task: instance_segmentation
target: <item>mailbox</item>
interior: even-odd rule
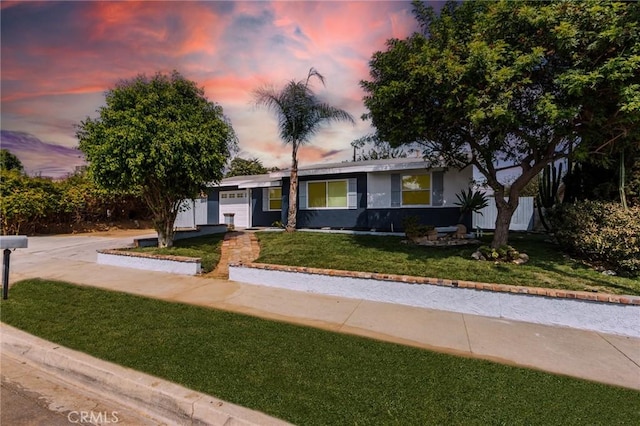
[[[27,236],[21,235],[14,235],[10,236],[0,236],[0,249],[26,248],[28,247],[28,241]]]
[[[0,236],[0,249],[3,249],[3,281],[2,285],[3,289],[3,299],[8,299],[9,279],[9,270],[11,249],[22,248],[28,248],[28,241],[27,236],[21,235],[15,235],[13,236]]]

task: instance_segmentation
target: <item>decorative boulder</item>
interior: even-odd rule
[[[458,224],[457,227],[457,229],[454,235],[454,238],[458,239],[462,239],[466,238],[467,230],[466,226],[463,224]]]
[[[479,251],[474,251],[476,252],[472,253],[471,257],[476,260],[486,260],[485,256]]]

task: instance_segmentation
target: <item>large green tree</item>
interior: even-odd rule
[[[577,152],[594,149],[596,123],[605,123],[613,131],[620,123],[626,126],[616,141],[633,140],[638,118],[639,73],[637,4],[593,0],[579,3],[567,1],[547,2],[497,1],[446,3],[438,14],[420,2],[414,2],[414,11],[423,32],[403,40],[389,39],[387,51],[375,53],[370,63],[371,80],[362,82],[368,114],[380,137],[395,146],[418,142],[430,164],[461,168],[475,166],[493,190],[498,211],[492,247],[507,244],[510,219],[518,205],[520,192],[546,165]],[[521,168],[521,174],[508,186],[498,178],[498,171],[507,165]],[[616,98],[607,108],[597,106],[598,98],[607,95]],[[614,38],[617,42],[603,45]]]
[[[277,117],[279,134],[285,144],[290,144],[292,149],[292,157],[290,173],[289,204],[286,230],[292,233],[296,228],[298,181],[298,160],[297,156],[300,146],[310,142],[311,137],[319,130],[322,124],[334,121],[346,121],[354,123],[353,117],[347,112],[321,101],[312,89],[310,82],[311,78],[317,78],[324,86],[324,77],[312,67],[305,80],[291,80],[280,90],[270,87],[263,87],[253,91],[257,105],[264,106],[274,112]]]
[[[579,163],[585,164],[589,167],[602,168],[614,177],[621,203],[626,207],[626,191],[633,197],[637,190],[633,184],[634,164],[640,160],[640,4],[636,2],[620,3],[597,1],[583,2],[569,2],[558,4],[558,9],[565,14],[567,21],[560,30],[562,42],[557,48],[572,58],[571,67],[559,76],[560,83],[567,89],[573,103],[580,106],[574,122],[581,141],[572,156]]]
[[[204,90],[175,71],[169,75],[158,73],[151,77],[140,75],[130,80],[122,81],[106,93],[106,105],[98,110],[99,118],[88,118],[78,126],[77,135],[80,149],[84,152],[89,163],[89,172],[98,187],[116,191],[130,191],[139,193],[151,211],[154,227],[157,232],[160,248],[173,246],[174,222],[183,200],[195,198],[205,187],[207,183],[218,181],[222,178],[224,167],[236,144],[235,133],[222,108],[205,97]]]

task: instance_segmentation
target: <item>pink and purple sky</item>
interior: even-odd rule
[[[305,78],[310,66],[315,68],[326,77],[326,87],[314,86],[318,95],[331,104],[346,110],[356,118],[356,125],[340,123],[325,127],[299,154],[300,164],[344,161],[352,157],[351,141],[374,131],[360,116],[365,113],[359,81],[369,77],[369,60],[374,52],[385,49],[385,41],[390,38],[403,38],[418,30],[409,1],[222,1],[163,2],[77,1],[59,2],[1,1],[1,115],[2,145],[20,158],[29,173],[57,177],[65,175],[84,162],[76,150],[75,125],[88,116],[97,117],[96,110],[104,103],[104,92],[117,82],[143,73],[150,75],[175,69],[204,88],[207,98],[221,105],[237,133],[242,158],[258,157],[265,166],[288,167],[291,152],[278,137],[275,118],[270,111],[253,106],[252,90],[268,83],[281,88],[288,80]]]

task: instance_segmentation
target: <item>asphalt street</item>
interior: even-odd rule
[[[71,386],[61,378],[43,371],[6,354],[2,354],[1,361],[2,369],[0,415],[0,424],[4,426],[55,426],[86,425],[103,425],[116,424],[120,426],[141,426],[162,424],[149,419],[145,416],[93,392],[88,389]]]

